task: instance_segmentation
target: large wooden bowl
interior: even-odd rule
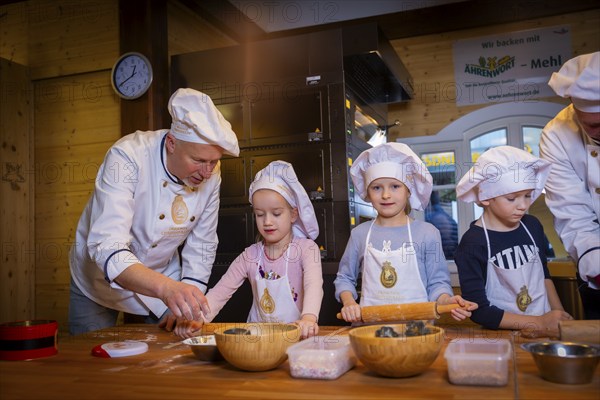
[[[431,333],[419,336],[403,336],[407,324],[387,324],[381,325],[364,326],[352,329],[349,333],[351,345],[358,359],[370,370],[380,375],[388,377],[407,377],[417,375],[423,372],[435,361],[443,345],[443,329],[432,325],[427,325]],[[389,326],[402,336],[393,338],[387,337],[376,337],[375,332],[383,326]]]
[[[287,359],[286,349],[299,340],[301,332],[297,325],[289,324],[265,323],[248,323],[239,325],[234,328],[217,328],[214,333],[218,349],[227,362],[240,369],[248,371],[264,371],[276,368]],[[235,333],[242,329],[250,331],[250,335]]]

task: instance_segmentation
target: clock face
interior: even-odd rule
[[[146,57],[139,53],[126,53],[118,59],[113,68],[112,73],[112,85],[118,95],[125,99],[135,99],[143,95],[151,85],[153,76],[151,64]]]

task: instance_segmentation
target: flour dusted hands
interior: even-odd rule
[[[181,282],[168,279],[165,285],[162,286],[159,292],[159,297],[177,318],[184,318],[188,320],[200,320],[202,317],[202,313],[209,313],[210,309],[207,301],[203,293],[195,286]]]
[[[174,334],[182,338],[188,338],[198,336],[204,324],[203,320],[192,320],[178,319],[173,330],[172,328]]]
[[[314,315],[310,314],[306,314],[301,317],[301,319],[294,322],[300,327],[301,331],[301,339],[309,338],[318,334],[319,328]]]

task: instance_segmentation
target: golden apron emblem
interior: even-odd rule
[[[394,268],[389,261],[385,261],[382,266],[382,270],[380,276],[380,281],[382,285],[386,288],[392,288],[396,284],[397,280],[397,274]]]
[[[522,286],[518,295],[517,294],[516,303],[520,311],[525,312],[527,308],[531,303],[532,299],[528,293],[528,291],[527,286]]]
[[[273,298],[269,295],[268,289],[264,288],[264,293],[262,296],[260,300],[260,308],[267,314],[272,314],[275,310],[275,302]]]
[[[172,203],[172,207],[171,212],[173,221],[177,224],[182,224],[187,219],[188,215],[188,209],[181,195],[177,195]]]

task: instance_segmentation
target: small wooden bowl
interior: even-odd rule
[[[418,336],[404,336],[406,324],[389,324],[358,327],[349,331],[350,342],[357,357],[367,368],[380,375],[388,377],[407,377],[417,375],[426,370],[436,359],[442,347],[444,341],[443,336],[444,332],[442,328],[431,325],[426,326],[431,333]],[[376,337],[375,332],[383,326],[389,326],[402,336],[396,337]]]
[[[235,329],[221,328],[216,329],[214,333],[218,349],[227,362],[240,369],[248,371],[264,371],[276,368],[287,359],[286,349],[299,340],[301,333],[298,325],[271,323],[249,323],[237,325]]]

